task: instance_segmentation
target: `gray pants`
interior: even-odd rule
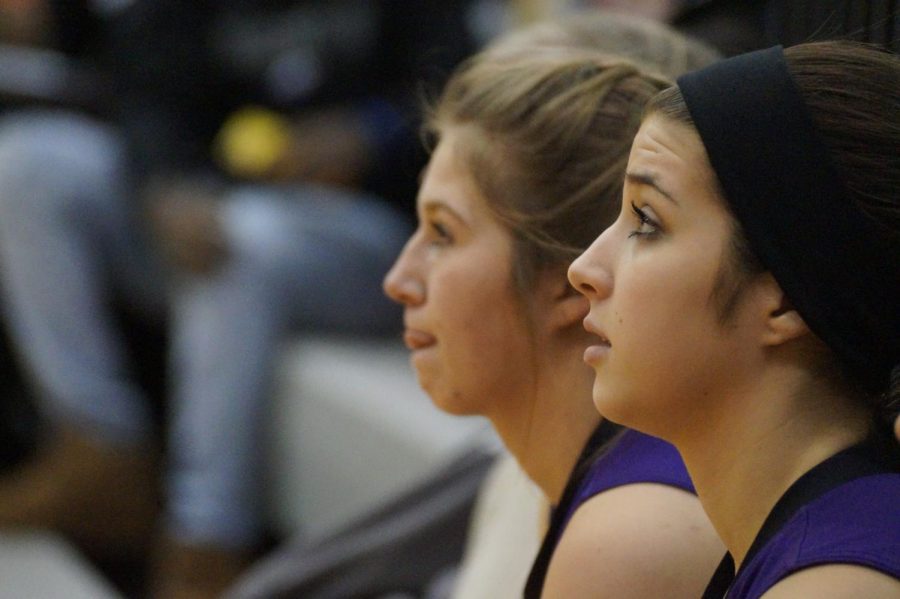
[[[151,411],[143,391],[128,376],[122,334],[109,307],[110,296],[122,297],[134,312],[157,319],[168,309],[171,342],[170,391],[167,406],[170,424],[168,487],[169,531],[180,540],[239,547],[257,541],[263,525],[260,504],[262,424],[274,357],[285,335],[313,331],[376,333],[399,328],[399,312],[382,296],[380,282],[409,232],[403,218],[371,199],[317,187],[236,189],[223,200],[222,221],[229,245],[228,263],[207,277],[167,277],[147,241],[126,184],[125,151],[114,131],[92,120],[66,113],[33,112],[12,114],[0,121],[0,282],[3,306],[10,332],[40,390],[42,409],[50,417],[114,444],[138,443],[152,433]]]

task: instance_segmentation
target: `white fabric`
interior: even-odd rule
[[[540,546],[546,526],[549,506],[543,493],[528,477],[510,454],[505,453],[498,458],[487,478],[477,502],[470,527],[468,544],[452,599],[520,599],[529,573]]]

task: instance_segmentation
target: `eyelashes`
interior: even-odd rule
[[[432,242],[438,245],[445,245],[453,242],[453,237],[448,228],[443,223],[436,221],[432,221],[428,223],[428,228],[430,229]]]
[[[629,238],[638,237],[642,237],[647,238],[652,237],[660,233],[660,225],[655,221],[642,209],[632,202],[631,207],[633,213],[637,218],[639,222],[638,228],[631,231],[628,236]]]

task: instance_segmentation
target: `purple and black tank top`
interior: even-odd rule
[[[525,599],[536,598],[540,596],[550,559],[569,521],[577,509],[588,500],[602,492],[629,484],[644,483],[657,483],[675,487],[694,494],[694,489],[680,455],[672,445],[657,438],[604,421],[590,438],[570,478],[559,505],[554,510],[550,525],[527,582],[524,594]],[[600,449],[608,443],[606,450]]]
[[[900,579],[900,475],[870,443],[863,443],[838,453],[809,471],[789,488],[772,510],[736,575],[730,555],[725,557],[702,599],[758,599],[781,580],[803,569],[829,564],[858,565]]]
[[[563,530],[577,509],[587,501],[600,493],[614,488],[637,483],[657,483],[682,489],[691,493],[696,493],[680,455],[674,446],[663,440],[626,428],[605,453],[589,466],[579,485],[570,504],[566,506],[560,505],[560,509],[565,509],[563,520]]]
[[[836,487],[800,509],[788,521],[760,550],[751,560],[742,566],[726,595],[727,599],[757,599],[781,580],[802,569],[827,564],[849,564],[867,567],[900,579],[900,473],[865,476]]]
[[[870,443],[864,443],[841,452],[814,468],[795,483],[784,495],[773,510],[739,571],[734,575],[733,564],[728,555],[703,597],[707,599],[757,599],[781,580],[800,570],[824,564],[846,564],[868,567],[900,580],[900,475],[894,466],[886,465]],[[539,597],[551,556],[569,521],[580,506],[599,493],[628,484],[657,483],[695,492],[680,455],[671,444],[647,435],[604,422],[589,440],[572,474],[559,506],[554,510],[551,524],[528,580],[524,595],[526,599]],[[605,444],[610,444],[606,451],[597,452]]]

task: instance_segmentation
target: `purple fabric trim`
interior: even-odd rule
[[[583,480],[570,505],[562,529],[563,531],[574,513],[581,505],[596,495],[610,489],[630,484],[643,483],[657,483],[682,489],[691,493],[695,491],[680,455],[674,447],[667,442],[633,430],[626,430],[606,453],[592,464]]]
[[[884,474],[864,477],[842,485],[802,508],[763,548],[750,562],[742,566],[727,596],[728,599],[757,599],[778,582],[791,574],[803,569],[824,564],[851,564],[867,567],[900,579],[900,474]]]

